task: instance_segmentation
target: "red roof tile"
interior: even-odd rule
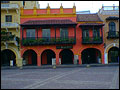
[[[102,21],[97,14],[78,14],[77,16],[77,20],[78,22],[85,21]]]
[[[30,20],[21,24],[22,25],[48,25],[61,24],[78,24],[70,20],[66,19],[67,20]]]

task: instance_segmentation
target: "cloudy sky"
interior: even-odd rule
[[[114,3],[115,6],[119,6],[119,1],[39,1],[40,7],[41,8],[46,8],[49,2],[50,9],[51,8],[60,8],[62,2],[63,9],[64,8],[72,8],[75,2],[76,10],[77,11],[86,11],[90,10],[91,13],[95,13],[99,11],[99,9],[103,6],[101,5],[106,6],[113,6]]]

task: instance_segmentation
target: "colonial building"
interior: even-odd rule
[[[86,64],[91,63],[89,64],[93,63],[91,64],[95,63],[99,63],[104,64],[104,45],[103,41],[104,43],[103,36],[104,38],[103,26],[104,26],[103,22],[99,17],[97,14],[78,14],[77,17],[77,22],[78,24],[76,28],[77,29],[77,33],[76,35],[77,41],[75,42],[77,42],[76,46],[78,46],[74,49],[77,49],[79,52],[79,56],[81,60],[80,60],[82,64]]]
[[[35,65],[39,66],[44,65],[52,65],[52,58],[56,58],[56,65],[65,64],[76,64],[78,59],[78,64],[86,64],[90,63],[91,64],[96,63],[100,63],[104,64],[104,52],[103,33],[103,28],[102,28],[104,25],[102,21],[98,16],[97,14],[89,15],[90,14],[83,15],[85,14],[80,15],[76,15],[76,8],[74,5],[73,8],[63,8],[62,4],[61,7],[57,9],[50,8],[49,3],[47,9],[36,9],[34,6],[34,9],[21,9],[21,31],[20,29],[21,37],[20,35],[21,43],[21,57],[23,57],[23,62],[25,62],[24,65]]]
[[[104,28],[104,42],[105,48],[104,53],[105,57],[104,55],[105,59],[105,64],[112,63],[118,63],[119,61],[119,6],[102,6],[102,7],[99,11],[98,13],[99,17],[103,20],[105,25]]]
[[[10,61],[13,61],[13,65],[16,66],[18,66],[19,67],[22,63],[21,64],[22,60],[20,53],[20,26],[19,27],[20,21],[20,8],[24,8],[25,7],[27,8],[32,6],[35,7],[33,6],[37,6],[39,5],[35,2],[37,1],[28,1],[30,2],[24,1],[1,1],[1,65],[4,66],[10,66]],[[35,4],[33,5],[32,3],[31,6],[26,6],[29,4],[34,2]]]
[[[39,66],[47,64],[48,66],[48,64],[52,65],[52,58],[56,58],[56,64],[59,65],[59,58],[61,58],[61,64],[73,64],[74,56],[74,52],[73,50],[75,46],[76,42],[76,24],[77,26],[76,19],[76,8],[74,5],[73,8],[64,8],[61,6],[60,8],[56,9],[51,9],[49,5],[48,6],[46,9],[36,9],[34,6],[34,9],[22,9],[21,12],[21,32],[20,30],[21,36],[21,55],[23,58],[23,62],[25,62],[25,65],[35,65]]]

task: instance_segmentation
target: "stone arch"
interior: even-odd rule
[[[100,49],[91,47],[89,48],[85,48],[82,50],[81,51],[81,58],[82,64],[87,64],[98,63],[102,63],[102,51]]]
[[[34,48],[23,48],[25,49],[21,50],[21,58],[23,56],[24,52],[28,50],[32,50],[38,55],[37,49],[36,51]]]
[[[16,57],[16,58],[20,58],[20,54],[16,48],[10,46],[9,45],[7,49],[9,49],[15,53]],[[1,47],[1,51],[5,50],[6,48],[7,47],[3,46]]]
[[[61,58],[61,64],[73,64],[74,62],[73,63],[74,58],[74,54],[72,50],[70,49],[62,49],[59,54],[59,58]]]
[[[22,55],[23,59],[23,64],[26,65],[37,65],[37,52],[36,54],[35,50],[31,49],[27,49],[27,51],[26,49]]]
[[[41,54],[41,62],[42,66],[44,63],[44,65],[46,64],[49,65],[47,64],[52,65],[52,58],[56,58],[56,52],[55,54],[54,50],[50,49],[44,49]]]
[[[17,61],[16,59],[16,55],[15,54],[12,50],[8,49],[5,49],[1,51],[1,65],[4,66],[10,66],[10,62],[12,59],[13,63],[12,65],[15,66],[17,65],[16,61]]]
[[[104,58],[105,64],[108,64],[108,52],[110,48],[114,47],[118,47],[119,49],[119,43],[112,43],[108,45],[107,45],[104,51]]]

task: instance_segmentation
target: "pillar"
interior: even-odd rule
[[[104,56],[104,63],[107,64],[108,64],[108,53],[105,53]]]
[[[33,10],[33,15],[36,15],[37,13],[37,9],[34,5]]]
[[[82,64],[81,55],[82,54],[78,55],[79,63],[80,64]]]
[[[56,65],[59,65],[59,53],[57,53],[56,56]]]
[[[41,56],[39,55],[37,55],[37,66],[41,66]]]
[[[105,64],[104,57],[104,51],[102,54],[101,60],[102,58],[102,64]]]
[[[23,63],[23,58],[16,58],[16,61],[17,67],[22,67],[23,65],[22,61]]]
[[[22,7],[20,8],[21,10],[20,14],[23,15],[24,13],[24,8]]]

